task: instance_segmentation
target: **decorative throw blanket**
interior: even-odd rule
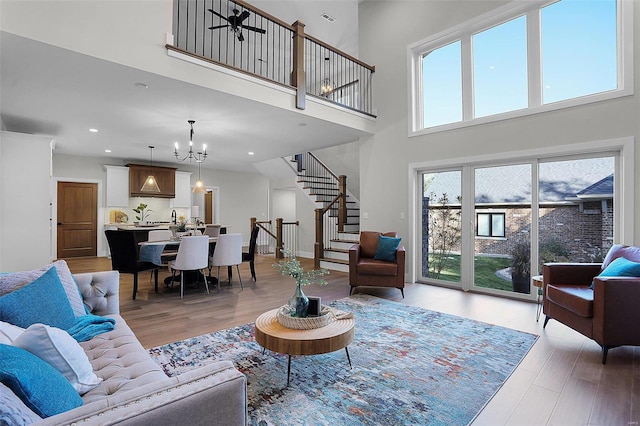
[[[76,341],[81,342],[87,341],[100,334],[111,331],[115,328],[115,319],[90,314],[89,314],[76,318],[76,322],[67,331]]]

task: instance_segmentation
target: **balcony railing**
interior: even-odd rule
[[[372,79],[375,68],[311,36],[304,33],[304,24],[300,22],[289,24],[258,9],[241,0],[173,0],[173,44],[167,44],[167,49],[185,53],[216,64],[234,69],[279,84],[296,89],[296,107],[304,110],[307,94],[373,116]]]

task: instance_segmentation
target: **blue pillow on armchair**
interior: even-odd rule
[[[631,261],[623,257],[618,257],[609,264],[597,277],[640,277],[640,263]],[[590,288],[593,289],[594,284],[592,281]]]
[[[380,235],[382,236],[379,236],[378,245],[373,259],[391,262],[396,262],[396,252],[402,238],[397,238]]]
[[[76,319],[66,293],[59,278],[55,267],[51,267],[48,271],[31,283],[0,298],[0,321],[4,321],[23,328],[27,328],[34,323],[41,323],[66,330],[75,324]]]

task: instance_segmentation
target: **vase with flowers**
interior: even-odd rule
[[[288,304],[291,316],[301,318],[306,318],[309,300],[302,290],[302,286],[309,285],[313,283],[317,283],[321,285],[326,285],[327,281],[318,277],[329,274],[329,270],[321,269],[305,271],[296,257],[290,250],[281,250],[285,257],[285,259],[273,265],[273,267],[280,270],[282,275],[291,276],[296,282],[296,289],[294,294],[290,299]]]

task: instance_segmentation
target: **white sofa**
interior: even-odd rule
[[[209,425],[213,424],[236,425],[246,425],[247,418],[246,401],[246,378],[228,361],[216,362],[175,377],[168,378],[142,346],[119,313],[119,273],[115,271],[100,272],[74,275],[85,304],[94,315],[108,316],[116,319],[115,329],[80,344],[87,355],[95,373],[102,381],[99,385],[82,396],[83,406],[38,421],[36,425],[61,425],[65,424],[104,425],[118,424],[127,425]]]

